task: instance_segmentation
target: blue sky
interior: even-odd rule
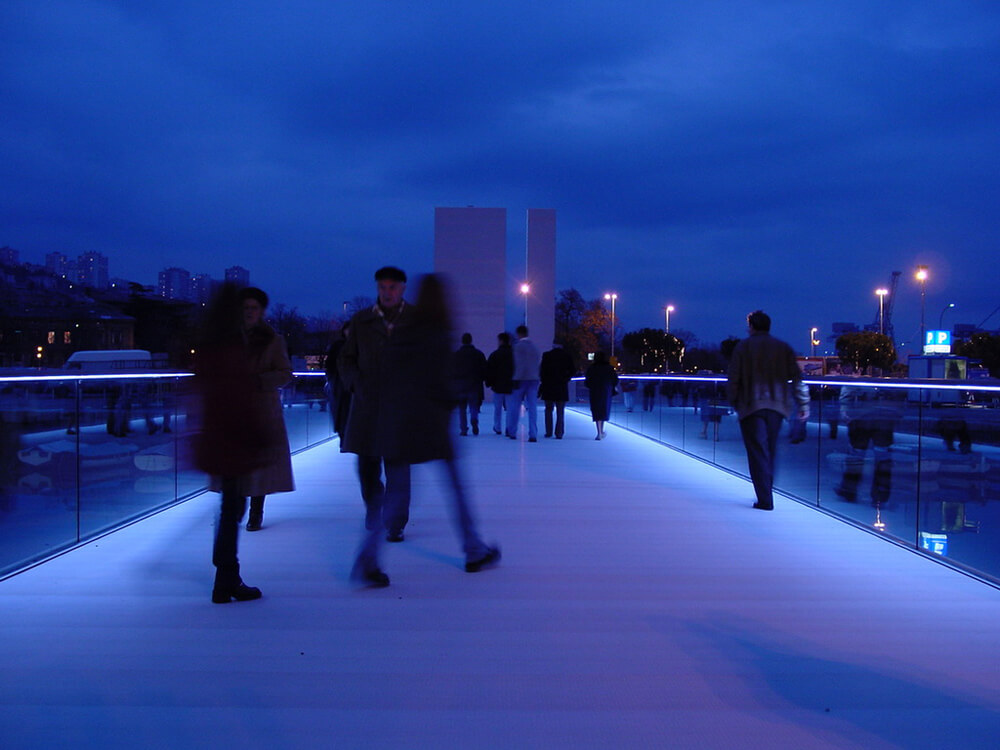
[[[0,150],[0,243],[20,249],[23,260],[41,262],[45,253],[97,250],[111,257],[113,275],[150,282],[169,264],[219,276],[228,265],[243,264],[273,297],[308,314],[337,310],[343,300],[372,292],[372,269],[390,261],[416,273],[432,267],[434,206],[507,206],[511,256],[523,257],[523,216],[529,206],[558,211],[557,288],[576,287],[588,298],[617,290],[619,316],[626,329],[663,325],[663,304],[677,305],[671,323],[711,342],[743,331],[744,315],[758,306],[772,313],[775,332],[803,350],[811,325],[827,335],[832,321],[875,322],[878,287],[903,270],[895,305],[896,337],[915,348],[921,308],[915,265],[928,264],[926,323],[935,328],[946,303],[957,304],[944,320],[1000,327],[996,259],[1000,220],[1000,6],[992,2],[520,2],[256,2],[8,0],[0,5],[0,89],[4,112]]]

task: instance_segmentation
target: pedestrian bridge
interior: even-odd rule
[[[999,724],[1000,592],[989,584],[822,512],[780,496],[774,514],[751,510],[754,493],[746,480],[639,434],[641,425],[609,426],[607,440],[595,442],[589,417],[570,411],[564,440],[510,441],[485,433],[457,440],[484,538],[501,544],[504,558],[497,568],[468,575],[448,513],[447,487],[440,466],[415,466],[411,521],[404,544],[386,545],[384,563],[393,585],[381,590],[356,590],[347,578],[364,517],[352,461],[330,440],[294,456],[298,491],[268,499],[263,531],[240,536],[244,577],[265,592],[262,601],[212,605],[210,551],[217,496],[202,493],[0,581],[0,735],[5,750],[43,747],[454,748],[753,747],[784,748],[995,747]],[[740,455],[736,432],[723,420],[718,441],[691,434],[705,452]]]

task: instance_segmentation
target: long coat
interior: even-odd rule
[[[291,381],[293,376],[284,338],[263,322],[247,333],[246,355],[253,385],[249,395],[250,418],[261,434],[263,445],[258,466],[240,476],[239,493],[245,496],[261,496],[294,490],[294,484],[288,440],[279,390]],[[220,476],[214,476],[211,484],[212,490],[221,491]]]
[[[585,383],[589,390],[590,406],[593,421],[607,421],[610,411],[610,405],[614,387],[618,382],[618,375],[610,364],[600,364],[594,363],[588,368],[585,375]]]
[[[457,396],[466,400],[482,402],[485,394],[483,384],[487,374],[487,360],[484,354],[470,343],[460,347],[454,354],[454,387]]]
[[[411,464],[454,458],[451,423],[457,400],[454,388],[453,360],[450,355],[450,337],[448,332],[418,324],[392,336],[385,350],[386,368],[382,403],[384,407],[380,424],[381,455],[389,460]]]
[[[345,432],[341,440],[341,451],[371,457],[386,457],[386,443],[387,429],[393,425],[393,403],[385,403],[388,382],[391,378],[386,353],[390,340],[408,337],[414,324],[414,308],[404,301],[402,308],[392,322],[391,330],[384,318],[373,308],[360,311],[353,316],[350,325],[350,334],[338,357],[338,369],[344,385],[352,392],[351,407]]]
[[[543,353],[540,366],[540,385],[539,394],[543,401],[565,402],[569,400],[568,382],[576,372],[572,357],[561,347],[556,347]]]

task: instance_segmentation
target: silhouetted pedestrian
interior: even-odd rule
[[[619,377],[609,362],[606,354],[602,350],[595,353],[593,361],[585,373],[585,383],[589,391],[589,398],[591,414],[596,427],[597,433],[595,440],[601,440],[605,437],[604,428],[605,423],[609,418],[612,398]]]

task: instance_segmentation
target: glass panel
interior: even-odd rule
[[[8,381],[0,383],[0,572],[14,569],[78,541],[76,448],[78,437],[76,414],[77,391],[74,380],[61,381]]]

